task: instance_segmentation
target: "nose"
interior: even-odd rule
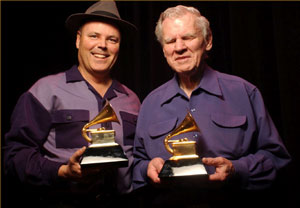
[[[175,50],[177,53],[181,53],[185,51],[186,49],[187,48],[185,43],[184,40],[180,39],[176,39],[175,46],[174,45],[175,49]]]
[[[100,38],[97,44],[97,47],[102,49],[106,49],[107,47],[107,46],[105,38]]]

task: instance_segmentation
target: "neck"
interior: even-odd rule
[[[88,72],[85,70],[83,70],[79,67],[78,67],[80,72],[86,81],[93,86],[94,89],[103,97],[112,83],[112,78],[111,78],[109,73],[94,73],[92,74]]]
[[[178,74],[179,80],[179,85],[182,90],[187,94],[188,98],[190,98],[192,93],[196,88],[199,84],[202,78],[203,72],[203,67],[198,67],[193,73],[189,74]]]

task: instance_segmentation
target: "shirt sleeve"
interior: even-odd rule
[[[4,157],[5,173],[17,177],[22,183],[34,185],[50,185],[57,179],[58,169],[62,164],[57,162],[51,161],[43,157],[43,144],[46,140],[51,127],[51,117],[47,110],[40,103],[30,92],[26,92],[19,99],[11,118],[11,130],[5,135],[4,152]]]
[[[148,156],[145,149],[143,140],[146,138],[142,135],[143,132],[141,124],[144,122],[139,122],[141,119],[143,115],[142,116],[140,111],[139,118],[137,124],[136,132],[134,142],[134,148],[133,152],[134,156],[133,179],[133,188],[136,189],[141,187],[147,184],[147,171],[148,165],[151,159]]]
[[[264,105],[263,99],[257,87],[250,95],[250,99],[252,103],[253,110],[256,117],[257,131],[255,135],[253,135],[253,139],[252,143],[253,147],[251,153],[242,157],[237,160],[232,161],[235,169],[237,178],[239,178],[241,183],[242,188],[251,190],[256,189],[266,188],[270,186],[274,180],[276,176],[278,171],[285,166],[290,162],[290,156],[283,143],[271,118],[266,109]]]

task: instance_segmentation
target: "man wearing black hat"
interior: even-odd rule
[[[136,30],[134,25],[120,18],[115,2],[111,1],[101,1],[94,4],[84,13],[73,14],[66,21],[67,28],[76,34],[76,46],[78,50],[78,57],[79,65],[71,67],[68,71],[45,77],[36,82],[31,88],[20,97],[12,116],[11,129],[5,136],[4,156],[5,166],[5,174],[15,178],[23,184],[37,188],[43,192],[41,199],[44,207],[46,201],[49,206],[56,207],[60,204],[64,207],[75,207],[100,204],[105,205],[111,205],[113,197],[130,193],[132,189],[131,183],[132,151],[133,138],[135,133],[136,118],[140,107],[140,102],[135,93],[111,77],[111,70],[115,65],[124,35],[133,34]],[[80,159],[88,144],[81,135],[82,127],[96,116],[104,106],[108,99],[121,123],[110,122],[104,123],[106,129],[112,129],[116,131],[115,139],[117,143],[121,145],[128,159],[128,167],[98,171],[89,174],[81,171]],[[42,206],[37,201],[37,207]]]

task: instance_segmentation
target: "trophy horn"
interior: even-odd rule
[[[165,137],[164,143],[165,147],[169,153],[170,152],[172,155],[173,153],[174,152],[172,148],[170,148],[169,143],[175,142],[173,141],[168,141],[168,140],[177,135],[188,132],[196,131],[200,132],[200,130],[190,112],[188,112],[186,116],[179,126],[169,134]]]
[[[116,115],[116,114],[108,101],[107,100],[105,105],[96,117],[88,123],[82,128],[82,135],[88,142],[92,142],[92,140],[87,136],[87,132],[89,127],[97,124],[107,122],[111,122],[109,121],[120,123]]]

